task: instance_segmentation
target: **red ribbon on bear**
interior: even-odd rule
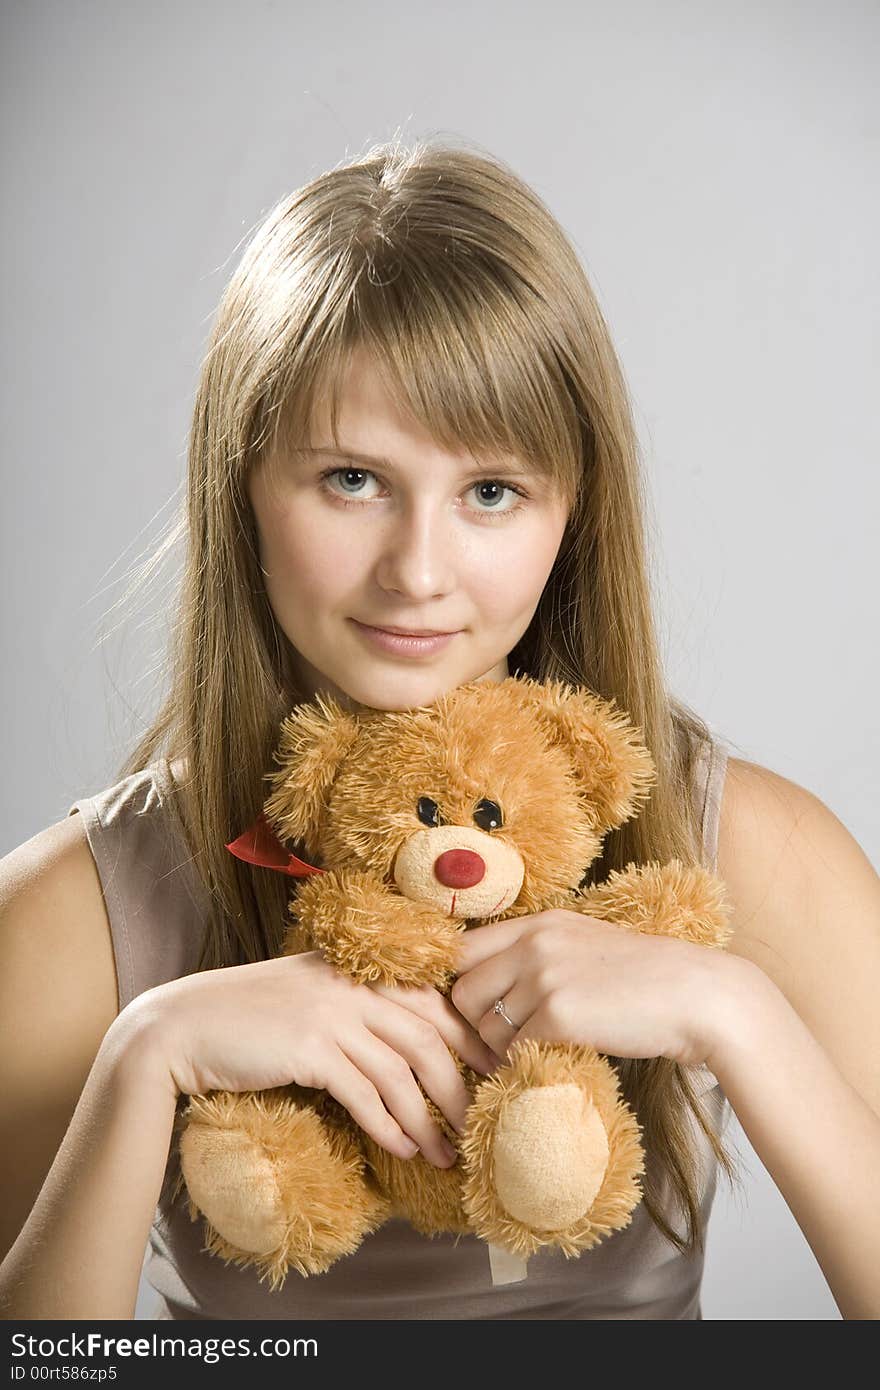
[[[248,863],[272,869],[293,876],[302,877],[327,871],[317,866],[311,865],[293,855],[278,838],[262,811],[256,821],[236,839],[225,846],[234,856]]]

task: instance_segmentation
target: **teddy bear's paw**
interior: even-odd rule
[[[608,921],[650,934],[665,935],[711,947],[724,946],[731,937],[730,909],[724,884],[717,876],[701,866],[686,864],[674,859],[662,865],[655,861],[612,871],[604,883],[584,889],[571,905],[574,909]]]
[[[529,1255],[542,1246],[555,1245],[571,1256],[589,1248],[609,1233],[627,1224],[642,1195],[637,1180],[644,1167],[636,1117],[620,1099],[618,1081],[609,1063],[590,1048],[528,1040],[514,1046],[509,1064],[480,1086],[468,1116],[468,1128],[461,1145],[464,1170],[463,1204],[478,1235],[519,1255]]]
[[[297,926],[286,935],[285,952],[317,948],[340,972],[359,983],[381,983],[388,986],[434,986],[443,990],[453,979],[459,942],[459,930],[437,903],[417,900],[394,892],[373,873],[344,867],[307,880],[300,886],[291,909],[295,911]]]
[[[303,1275],[325,1272],[336,1259],[355,1250],[366,1234],[380,1226],[390,1212],[387,1200],[365,1181],[363,1156],[349,1134],[325,1123],[312,1108],[270,1093],[217,1094],[193,1099],[180,1142],[181,1173],[188,1193],[190,1218],[206,1217],[208,1227],[206,1249],[240,1265],[256,1265],[278,1289],[291,1266]]]

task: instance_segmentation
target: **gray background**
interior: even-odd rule
[[[1,853],[63,816],[74,799],[105,786],[159,701],[164,613],[173,590],[173,555],[147,601],[125,600],[126,585],[180,500],[191,398],[211,316],[248,234],[277,198],[334,163],[393,133],[462,137],[507,160],[548,203],[575,242],[613,331],[633,394],[650,484],[657,598],[671,685],[746,757],[778,770],[825,799],[878,863],[877,595],[878,133],[877,65],[880,12],[874,3],[515,3],[234,3],[31,3],[5,4],[2,70],[3,246],[3,648],[5,655]],[[732,1132],[751,1169],[746,1205],[720,1189],[710,1227],[703,1305],[705,1318],[838,1318],[823,1276],[785,1203],[734,1120]]]

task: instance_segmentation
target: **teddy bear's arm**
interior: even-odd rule
[[[624,871],[612,871],[605,883],[583,889],[566,905],[572,910],[651,934],[666,935],[710,946],[723,947],[731,937],[730,914],[723,882],[709,870],[674,859],[663,865],[653,862],[641,866],[629,865]]]
[[[290,907],[295,921],[289,928],[282,954],[292,954],[318,948],[341,972],[361,983],[380,982],[387,985],[448,987],[455,975],[461,920],[442,915],[434,906],[405,898],[369,873],[351,869],[333,870],[303,880]]]

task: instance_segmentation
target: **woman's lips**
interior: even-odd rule
[[[413,657],[428,655],[440,650],[449,644],[457,633],[453,632],[421,637],[389,632],[379,628],[369,626],[352,619],[355,626],[372,644],[391,654]]]

